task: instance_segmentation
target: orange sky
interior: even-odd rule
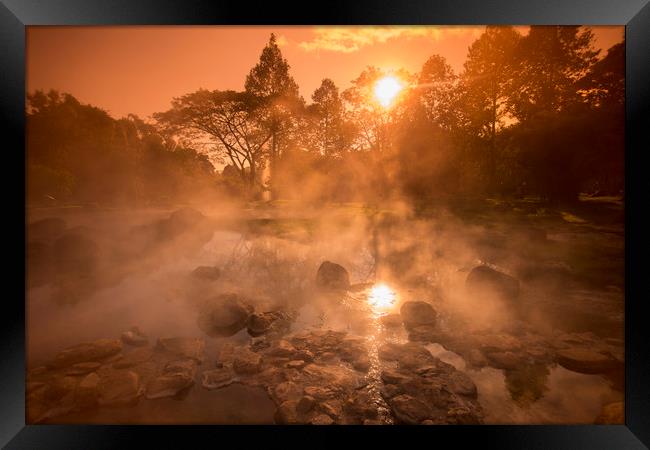
[[[145,118],[156,112],[168,109],[172,98],[201,88],[242,90],[246,74],[256,62],[272,31],[277,35],[283,53],[291,65],[291,73],[300,86],[301,94],[309,101],[313,91],[324,77],[332,78],[342,91],[368,64],[391,69],[403,68],[416,73],[431,54],[437,53],[445,57],[457,73],[461,70],[469,46],[480,34],[484,27],[461,27],[457,26],[356,28],[269,26],[122,26],[100,27],[60,27],[30,26],[27,30],[27,91],[52,88],[72,94],[82,102],[101,107],[117,118],[133,113]],[[596,38],[596,46],[605,49],[622,40],[624,31],[622,26],[592,27]],[[520,29],[525,33],[527,26]]]

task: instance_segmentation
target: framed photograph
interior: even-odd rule
[[[5,280],[17,291],[5,296],[1,367],[3,410],[0,434],[6,449],[75,448],[190,447],[196,438],[216,444],[228,439],[291,439],[291,434],[337,446],[348,433],[403,445],[406,437],[501,448],[647,448],[650,444],[650,367],[645,329],[643,254],[646,227],[642,155],[648,146],[650,10],[646,0],[537,2],[332,2],[308,10],[269,2],[1,0],[2,98],[7,164],[6,198],[23,220],[6,234],[26,263]]]

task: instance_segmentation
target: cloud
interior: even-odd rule
[[[484,27],[433,27],[415,26],[411,27],[332,27],[314,29],[314,36],[311,40],[298,43],[299,47],[306,51],[328,51],[346,53],[355,52],[366,46],[384,43],[392,39],[401,38],[405,39],[426,38],[438,41],[446,37],[464,35],[471,35],[477,37],[482,33]]]
[[[288,45],[289,44],[289,40],[283,35],[281,35],[277,37],[277,45],[280,47],[284,47]]]

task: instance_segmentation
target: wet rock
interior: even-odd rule
[[[116,406],[131,405],[137,402],[142,393],[139,383],[139,376],[134,371],[112,371],[101,376],[98,384],[99,400],[100,405],[111,406]]]
[[[623,402],[616,402],[605,405],[602,409],[601,412],[595,421],[595,424],[625,424],[625,411]]]
[[[221,275],[221,271],[218,267],[210,266],[197,266],[191,273],[192,277],[202,280],[211,281],[215,281],[219,279]]]
[[[316,279],[316,284],[320,287],[328,289],[348,289],[350,286],[349,275],[346,269],[341,265],[328,261],[324,261],[320,266],[317,272]]]
[[[76,388],[75,397],[75,403],[76,409],[81,410],[96,407],[99,401],[99,387],[100,377],[94,372],[84,377]]]
[[[309,395],[319,400],[324,400],[330,398],[336,397],[338,394],[337,390],[329,387],[317,386],[306,386],[304,389],[305,394]]]
[[[556,355],[558,363],[565,368],[575,372],[587,374],[598,374],[607,372],[617,368],[620,363],[613,357],[609,354],[602,353],[586,348],[571,348],[567,349],[558,350]]]
[[[199,313],[197,321],[199,328],[211,337],[227,337],[235,334],[247,326],[249,316],[253,313],[253,309],[243,298],[236,294],[222,294],[214,298],[205,304]]]
[[[477,396],[477,388],[473,381],[466,374],[456,371],[449,375],[448,384],[449,388],[453,393],[465,396],[476,398]]]
[[[298,400],[302,397],[303,393],[303,387],[294,382],[289,381],[278,384],[272,391],[272,396],[276,401],[278,403],[282,403],[288,400]]]
[[[383,424],[380,420],[372,419],[367,419],[363,421],[363,425],[383,425]]]
[[[296,406],[296,409],[299,414],[305,414],[312,410],[316,404],[316,400],[312,397],[308,395],[301,397]]]
[[[207,389],[216,389],[224,387],[229,385],[233,383],[234,379],[234,373],[228,368],[219,368],[214,370],[204,371],[202,375],[202,386]]]
[[[369,393],[365,390],[355,392],[345,403],[344,409],[347,416],[354,419],[355,422],[362,423],[364,419],[376,418],[378,415],[378,406]]]
[[[491,296],[495,296],[502,299],[511,301],[517,299],[519,295],[519,282],[517,279],[484,265],[473,268],[468,275],[465,283],[468,294],[480,297],[486,295]]]
[[[400,314],[405,327],[406,329],[424,325],[431,326],[435,324],[437,317],[437,313],[430,304],[422,301],[407,301],[400,307]]]
[[[152,348],[147,346],[148,347],[143,347],[137,348],[125,354],[123,358],[113,363],[113,368],[120,369],[132,367],[150,360],[153,356],[153,352]]]
[[[271,311],[273,312],[255,313],[250,315],[247,325],[247,330],[249,335],[255,337],[267,334],[272,334],[281,335],[286,333],[290,330],[292,318],[290,314],[280,311]]]
[[[482,423],[480,419],[470,408],[460,406],[450,409],[447,413],[447,418],[446,423],[456,425],[474,425]]]
[[[481,336],[480,341],[480,348],[484,353],[495,352],[517,351],[522,347],[521,342],[513,336],[506,334],[496,334],[492,335]]]
[[[306,362],[302,360],[290,360],[286,365],[287,368],[294,369],[300,369],[306,365]]]
[[[402,326],[402,319],[401,315],[397,314],[388,314],[384,316],[382,316],[380,320],[383,325],[388,328],[397,328]]]
[[[489,361],[491,366],[500,369],[504,369],[508,370],[515,369],[524,362],[522,356],[516,353],[508,351],[503,352],[499,351],[497,352],[491,352],[486,354],[486,356]]]
[[[133,346],[144,346],[148,344],[148,340],[147,336],[140,332],[138,328],[136,326],[130,330],[125,332],[121,334],[121,340],[126,344]]]
[[[64,398],[73,395],[78,382],[78,378],[70,376],[55,377],[45,388],[44,397],[47,402],[51,404],[54,403],[61,403]]]
[[[146,399],[152,399],[175,396],[176,395],[190,387],[194,384],[193,378],[186,372],[179,371],[164,374],[150,381],[146,389]]]
[[[333,399],[330,399],[318,404],[318,409],[325,414],[335,419],[341,418],[343,410],[341,401]]]
[[[287,400],[280,405],[277,409],[275,415],[275,419],[276,423],[285,425],[298,424],[303,423],[296,409],[298,401],[294,400]]]
[[[401,423],[411,425],[415,425],[426,419],[431,415],[431,411],[425,403],[409,395],[401,394],[389,400],[389,404],[398,422]]]
[[[184,360],[179,360],[167,363],[164,368],[164,374],[171,374],[180,373],[186,375],[192,379],[195,377],[197,370],[197,362],[192,359],[188,359]]]
[[[233,368],[236,373],[241,374],[254,374],[260,372],[262,368],[262,359],[260,355],[245,348],[240,348],[235,352],[233,363]]]
[[[96,362],[86,362],[82,363],[78,363],[71,366],[66,372],[67,375],[73,375],[71,376],[80,375],[84,375],[97,370],[103,364]]]
[[[310,423],[313,425],[331,425],[335,422],[334,421],[331,417],[325,414],[319,414],[312,419]]]
[[[204,356],[205,343],[203,339],[197,338],[173,337],[171,338],[159,338],[157,342],[157,349],[172,355],[180,357],[193,359],[200,363],[202,363]]]
[[[85,362],[96,362],[110,357],[118,353],[122,350],[122,345],[121,341],[113,339],[101,339],[95,341],[81,344],[68,348],[58,353],[50,364],[52,367],[59,368],[70,366],[74,364]]]
[[[30,223],[27,228],[27,235],[30,240],[37,239],[35,240],[41,239],[48,240],[53,239],[60,235],[65,231],[67,225],[64,219],[52,217],[54,218],[46,218]]]
[[[296,351],[293,345],[289,342],[285,340],[280,340],[272,347],[267,351],[268,356],[281,357],[291,357]]]

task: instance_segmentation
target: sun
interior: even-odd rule
[[[370,291],[368,299],[368,302],[373,309],[377,311],[383,311],[391,309],[394,305],[396,301],[396,293],[385,284],[376,284]]]
[[[377,81],[374,88],[374,93],[379,103],[386,108],[390,107],[396,97],[403,88],[403,86],[399,79],[393,76],[385,76]]]

